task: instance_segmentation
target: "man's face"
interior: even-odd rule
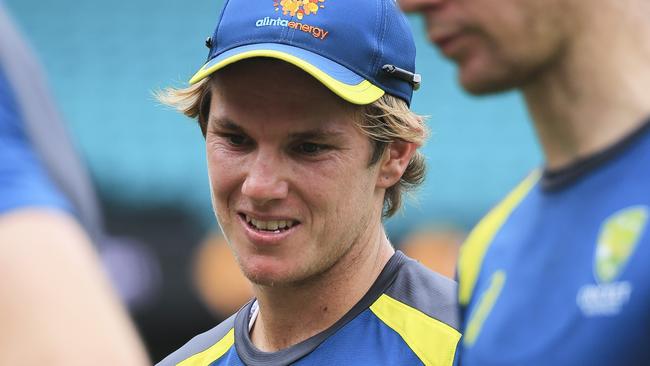
[[[363,239],[380,226],[383,190],[376,188],[379,168],[368,166],[371,153],[371,141],[354,126],[355,109],[338,98],[305,73],[283,62],[257,59],[237,63],[218,72],[214,79],[206,140],[206,149],[213,204],[219,223],[245,275],[255,283],[263,285],[283,285],[301,283],[316,277],[336,265],[356,243],[365,244]]]
[[[570,7],[568,0],[398,0],[404,10],[420,12],[426,20],[428,36],[440,49],[443,54],[458,64],[461,84],[470,92],[477,94],[495,92],[522,86],[532,81],[562,56],[568,34],[566,24]]]

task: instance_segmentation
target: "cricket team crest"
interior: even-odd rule
[[[289,15],[293,17],[297,17],[297,19],[302,20],[305,15],[309,15],[316,14],[320,8],[324,8],[323,4],[325,0],[274,0],[274,6],[276,11],[279,11],[280,7],[282,9],[283,15]],[[352,0],[345,0],[350,1]]]
[[[647,224],[648,216],[648,209],[644,206],[635,206],[620,211],[609,217],[602,226],[597,245],[595,260],[595,276],[597,281],[601,283],[609,283],[616,279],[624,266],[633,252]]]
[[[619,211],[607,218],[601,226],[600,233],[598,238],[594,260],[594,276],[597,284],[588,284],[580,288],[577,297],[577,304],[585,316],[591,317],[598,316],[613,316],[619,314],[624,305],[628,302],[633,291],[633,284],[628,281],[619,280],[620,275],[634,252],[639,241],[645,232],[648,221],[649,211],[647,206],[632,206]]]

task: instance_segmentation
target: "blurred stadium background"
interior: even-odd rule
[[[170,85],[183,85],[208,55],[203,40],[211,35],[222,1],[122,0],[4,0],[45,67],[54,94],[65,117],[75,144],[90,170],[105,211],[108,231],[119,240],[102,255],[142,334],[155,362],[199,332],[210,328],[248,295],[247,283],[240,278],[223,243],[211,211],[202,139],[199,128],[191,121],[156,103],[151,91]],[[414,96],[413,109],[430,117],[431,139],[424,148],[429,167],[426,183],[402,213],[387,224],[392,241],[431,267],[452,275],[456,246],[474,223],[541,159],[519,94],[507,94],[486,98],[471,98],[456,85],[454,68],[429,45],[419,18],[411,17],[418,48],[417,71],[423,74],[423,86]]]

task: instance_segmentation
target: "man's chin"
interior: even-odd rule
[[[310,286],[322,280],[336,264],[337,261],[312,263],[303,258],[291,258],[263,257],[259,256],[257,257],[249,257],[247,261],[239,261],[240,268],[247,279],[255,285],[259,286],[280,288],[281,287],[293,287]]]
[[[257,286],[262,287],[280,288],[287,287],[298,287],[308,285],[317,281],[322,278],[323,273],[304,273],[296,269],[295,271],[288,271],[286,268],[282,271],[274,271],[270,270],[260,271],[259,269],[255,270],[245,270],[244,274],[250,282]]]
[[[255,285],[265,287],[284,287],[296,281],[295,276],[290,273],[286,273],[286,269],[282,271],[275,270],[271,268],[266,268],[262,269],[258,268],[252,268],[248,269],[243,269],[243,273],[248,280]]]
[[[282,287],[286,281],[282,278],[274,277],[274,276],[255,274],[246,274],[246,276],[250,282],[257,286],[266,287],[277,287],[279,286]]]

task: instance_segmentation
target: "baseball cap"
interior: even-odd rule
[[[270,57],[288,62],[307,72],[340,97],[354,104],[364,105],[374,102],[386,93],[402,99],[410,105],[413,90],[419,87],[420,77],[415,71],[415,45],[408,21],[394,0],[226,0],[213,35],[205,43],[210,49],[207,63],[190,79],[190,84],[194,84],[232,63],[245,59],[259,57]]]

